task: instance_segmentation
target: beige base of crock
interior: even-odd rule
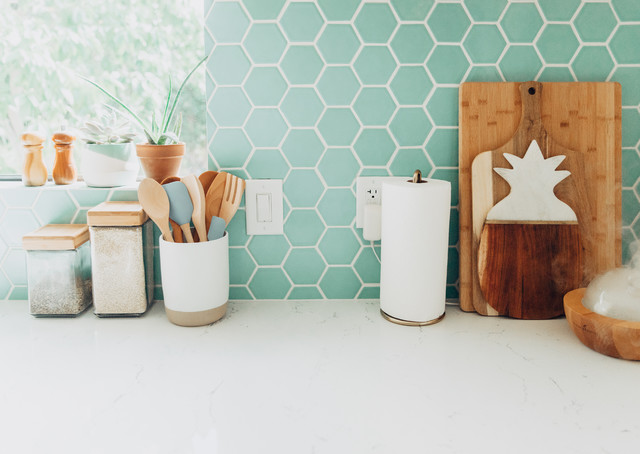
[[[190,327],[208,325],[217,321],[225,315],[228,303],[224,303],[223,305],[209,310],[193,312],[184,312],[171,310],[165,307],[166,314],[169,320],[176,325]]]

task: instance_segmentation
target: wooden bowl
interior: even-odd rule
[[[640,360],[640,322],[628,321],[607,317],[596,313],[584,307],[582,301],[586,288],[580,288],[567,293],[564,297],[564,307],[567,320],[572,330],[584,345],[600,353],[613,357],[630,360]]]

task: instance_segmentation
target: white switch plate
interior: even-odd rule
[[[245,197],[246,223],[246,230],[248,235],[279,235],[283,234],[283,199],[282,180],[268,179],[258,179],[256,180],[246,180]],[[267,219],[266,223],[258,221],[258,209],[263,210],[261,219]],[[261,199],[261,203],[257,202]]]

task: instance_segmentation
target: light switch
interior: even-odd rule
[[[261,179],[259,180],[246,180],[245,196],[246,224],[247,235],[279,235],[283,234],[283,199],[282,180]]]

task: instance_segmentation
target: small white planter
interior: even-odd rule
[[[225,314],[229,295],[229,267],[228,236],[226,232],[222,238],[212,241],[193,243],[179,243],[167,242],[160,236],[159,244],[162,284],[165,309],[168,319],[174,324],[184,326],[200,326],[210,324],[222,318]]]
[[[81,173],[87,186],[94,187],[115,187],[135,184],[136,178],[139,171],[139,164],[138,159],[135,153],[135,148],[133,143],[122,143],[120,144],[86,144],[83,152]]]

